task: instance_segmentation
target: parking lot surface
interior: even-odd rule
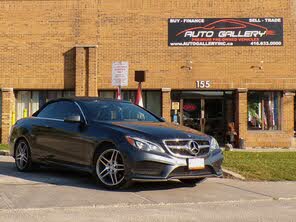
[[[296,221],[296,182],[248,182],[226,179],[209,179],[195,187],[189,187],[177,181],[162,183],[138,183],[129,189],[118,191],[109,191],[95,185],[90,175],[72,171],[47,168],[41,168],[34,172],[28,173],[17,172],[11,157],[0,156],[0,221],[82,221],[202,221]]]

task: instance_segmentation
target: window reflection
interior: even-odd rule
[[[162,112],[161,107],[162,105],[161,92],[156,90],[143,90],[142,93],[144,108],[150,111],[160,117]],[[122,96],[123,100],[129,101],[134,103],[136,99],[137,90],[122,90]],[[116,92],[112,90],[105,90],[103,91],[99,91],[99,96],[103,98],[110,98],[115,99],[116,95]]]
[[[281,108],[280,104],[281,100],[281,92],[263,92],[250,91],[248,94],[248,129],[253,130],[280,130],[280,120]]]

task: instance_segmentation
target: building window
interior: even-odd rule
[[[144,108],[145,108],[158,116],[162,116],[162,111],[161,106],[162,108],[162,102],[161,91],[153,90],[143,90],[142,93]],[[122,90],[122,96],[123,100],[125,100],[130,101],[134,103],[136,99],[137,90]],[[116,91],[110,90],[105,90],[103,91],[99,91],[99,96],[103,98],[111,98],[115,99],[116,95]]]
[[[26,117],[30,116],[40,108],[47,102],[53,99],[55,99],[63,97],[70,97],[75,95],[74,91],[17,91],[16,94],[16,120]]]
[[[282,95],[281,92],[268,92],[252,91],[248,91],[248,130],[280,130],[281,108],[281,99]]]

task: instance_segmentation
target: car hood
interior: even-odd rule
[[[164,122],[111,122],[113,123],[109,123],[114,127],[119,127],[125,130],[132,131],[138,133],[143,134],[150,137],[161,139],[167,139],[180,138],[184,139],[188,138],[203,139],[209,139],[209,136],[201,132],[192,129],[187,127],[177,125],[172,123]]]

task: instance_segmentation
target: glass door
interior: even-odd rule
[[[199,131],[202,131],[201,116],[202,105],[200,99],[181,99],[181,107],[183,108],[181,111],[181,116],[182,116],[181,120],[181,124],[188,127],[195,129]]]
[[[226,128],[225,126],[224,105],[224,100],[222,99],[204,99],[205,103],[204,110],[205,115],[204,118],[204,130],[203,132],[214,137],[221,143],[224,139],[225,132]]]
[[[235,95],[233,91],[172,91],[172,102],[179,102],[180,110],[172,110],[172,121],[180,124],[197,130],[203,132],[216,138],[221,145],[225,144],[227,128],[228,125],[235,125],[235,116],[236,104]]]
[[[181,108],[182,106],[181,114],[182,118],[181,119],[181,124],[188,127],[192,128],[205,133],[209,135],[213,136],[220,142],[224,141],[225,129],[224,105],[224,100],[219,98],[220,99],[213,99],[199,98],[197,99],[181,99]]]

